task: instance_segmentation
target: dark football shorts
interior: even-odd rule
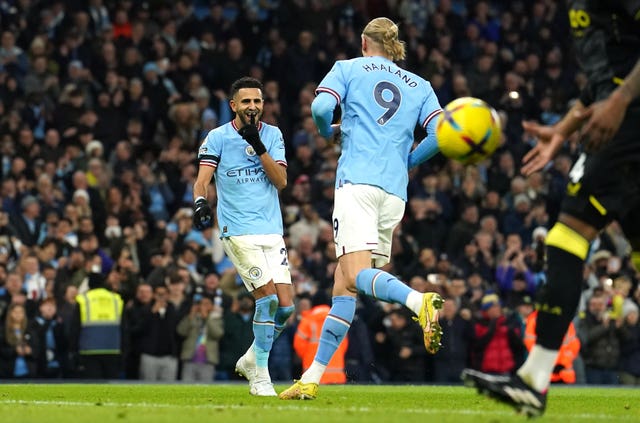
[[[628,238],[640,238],[640,107],[634,104],[634,108],[629,108],[618,133],[603,149],[593,154],[582,154],[574,164],[569,175],[569,182],[561,207],[561,211],[600,229],[613,220],[618,220]]]

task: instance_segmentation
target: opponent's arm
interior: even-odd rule
[[[639,59],[634,67],[624,80],[624,81],[610,96],[620,96],[627,105],[633,101],[640,96],[640,61]]]
[[[523,121],[522,125],[525,131],[535,137],[538,141],[536,145],[523,157],[522,161],[523,165],[520,171],[525,175],[529,175],[540,170],[555,157],[567,138],[577,130],[584,119],[582,115],[585,108],[581,101],[577,101],[561,120],[553,126],[546,126],[530,121]]]
[[[640,61],[638,61],[634,67],[625,78],[621,85],[611,92],[608,97],[589,106],[583,114],[585,119],[589,119],[583,128],[583,134],[585,134],[585,145],[588,151],[597,151],[612,139],[618,131],[626,113],[629,104],[640,95]]]
[[[552,127],[555,133],[562,135],[566,139],[577,130],[579,129],[584,120],[581,113],[586,109],[582,102],[579,100],[574,103],[574,104],[561,120],[554,125]]]

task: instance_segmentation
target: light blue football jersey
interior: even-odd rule
[[[441,106],[429,82],[414,74],[399,67],[391,60],[378,56],[337,61],[319,85],[317,93],[325,92],[334,96],[342,108],[341,136],[342,150],[337,169],[336,186],[346,183],[374,185],[407,201],[408,159],[414,140],[414,129],[418,123],[425,128],[430,121],[442,111]]]
[[[198,156],[201,166],[210,166],[215,168],[215,183],[218,195],[217,214],[221,237],[242,235],[283,234],[283,226],[278,191],[268,178],[259,158],[255,154],[253,149],[237,132],[236,122],[232,121],[210,131],[201,145]],[[278,163],[286,166],[285,147],[281,131],[276,127],[259,121],[258,126],[261,139],[271,157]]]

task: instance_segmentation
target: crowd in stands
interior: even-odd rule
[[[280,195],[297,309],[287,329],[274,345],[270,365],[273,380],[290,380],[299,376],[303,360],[293,348],[297,322],[315,306],[328,303],[336,263],[331,220],[335,171],[340,148],[318,135],[309,111],[316,85],[336,60],[359,56],[362,26],[371,18],[384,15],[398,22],[409,53],[403,66],[430,81],[442,105],[460,96],[480,97],[499,110],[504,132],[501,148],[487,161],[468,168],[439,155],[410,172],[406,216],[394,234],[392,261],[388,269],[418,291],[438,291],[447,299],[440,318],[444,331],[442,350],[430,357],[423,348],[421,329],[402,308],[360,298],[344,356],[347,381],[458,383],[460,371],[466,366],[497,373],[513,372],[525,356],[536,292],[545,286],[544,239],[556,217],[572,164],[581,151],[576,138],[569,139],[563,152],[542,172],[525,178],[519,174],[520,160],[535,141],[522,131],[523,118],[553,125],[577,97],[586,80],[572,58],[565,3],[551,0],[329,0],[147,0],[0,0],[0,378],[54,378],[101,377],[86,372],[78,346],[79,297],[103,286],[123,300],[120,344],[111,378],[204,381],[234,379],[234,363],[252,342],[253,302],[221,249],[217,227],[200,232],[192,228],[192,186],[196,176],[198,147],[206,132],[232,119],[227,92],[234,79],[249,75],[264,81],[264,121],[281,128],[286,141],[289,185]],[[571,360],[558,361],[558,381],[587,383],[640,384],[640,292],[628,242],[614,221],[595,241],[584,274],[584,290],[573,338],[565,340]]]

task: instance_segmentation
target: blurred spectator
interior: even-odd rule
[[[584,360],[587,380],[587,384],[614,385],[619,384],[616,372],[620,358],[621,320],[612,320],[606,308],[606,298],[602,295],[593,295],[588,302],[588,307],[585,317],[580,319],[578,326],[578,332],[582,346],[582,356]]]
[[[142,343],[146,328],[146,320],[143,318],[150,313],[153,297],[153,287],[145,282],[137,286],[135,298],[127,303],[123,318],[123,334],[124,332],[123,352],[125,375],[126,379],[138,379],[140,376],[140,357],[142,350]]]
[[[316,352],[318,348],[322,326],[325,319],[329,312],[330,306],[323,304],[315,306],[309,310],[301,312],[301,317],[293,342],[293,346],[296,353],[302,360],[302,372],[306,371],[313,361]],[[349,342],[347,337],[340,344],[328,364],[326,370],[320,379],[320,383],[325,384],[341,384],[346,383],[345,364],[345,355]]]
[[[469,357],[469,347],[473,341],[474,334],[471,320],[471,315],[468,309],[463,313],[455,297],[445,297],[445,302],[439,318],[440,324],[443,330],[442,347],[434,357],[434,382],[447,384],[459,382],[461,372],[467,365]]]
[[[634,302],[626,302],[623,308],[623,315],[624,321],[622,326],[621,353],[620,357],[621,361],[621,367],[619,376],[621,384],[640,386],[640,339],[639,306]]]
[[[39,315],[30,323],[33,334],[37,337],[38,350],[34,357],[36,361],[36,376],[42,378],[59,378],[65,376],[69,376],[67,365],[68,343],[68,339],[64,329],[62,318],[57,315],[57,308],[54,298],[47,298],[40,303],[39,310]]]
[[[230,309],[226,309],[223,316],[224,328],[224,334],[220,342],[220,348],[221,354],[217,379],[227,380],[237,376],[234,375],[235,365],[237,361],[246,351],[253,341],[253,332],[252,325],[255,306],[255,301],[250,293],[245,291],[240,294]]]
[[[478,228],[478,223],[479,217],[477,204],[467,203],[461,208],[460,219],[451,228],[446,246],[446,253],[455,260],[460,256],[464,248],[464,245],[471,241]]]
[[[36,254],[25,256],[23,256],[21,266],[22,267],[21,272],[23,275],[23,286],[29,299],[36,302],[46,298],[46,280],[40,272],[40,266]]]
[[[364,310],[365,306],[360,299],[356,305],[356,311],[348,335],[348,341],[347,350],[345,353],[345,373],[349,382],[363,383],[380,380],[376,370],[371,338],[367,324],[363,318],[366,313]]]
[[[621,321],[624,319],[624,307],[625,303],[633,301],[628,298],[632,287],[632,281],[626,276],[618,276],[611,283],[611,297],[610,301],[611,305],[611,309],[609,313],[611,319]],[[608,264],[608,272],[614,275],[617,273],[617,269],[611,269],[611,258]]]
[[[420,198],[414,198],[409,202],[410,216],[408,221],[405,225],[406,230],[415,238],[419,248],[429,247],[437,251],[442,251],[447,236],[448,228],[444,220],[441,216],[441,208],[438,202],[433,198],[422,199]]]
[[[522,240],[518,234],[509,234],[506,239],[506,248],[496,269],[496,279],[498,287],[503,298],[508,299],[513,296],[523,295],[525,293],[529,295],[534,295],[536,291],[535,279],[533,274],[528,267],[525,261],[525,255],[522,249]],[[511,307],[513,303],[506,304]]]
[[[120,296],[107,290],[104,283],[104,277],[99,273],[91,273],[88,278],[88,291],[76,297],[77,305],[71,324],[70,351],[72,355],[71,365],[77,372],[79,376],[85,379],[115,379],[120,376],[121,368],[121,323],[123,304]]]
[[[421,276],[426,278],[428,274],[435,274],[437,271],[436,267],[437,263],[437,258],[435,249],[429,248],[422,248],[419,252],[417,259],[406,271],[406,275],[405,279],[409,279],[413,276]]]
[[[29,247],[36,245],[41,234],[42,224],[42,220],[40,214],[41,211],[39,202],[35,197],[28,195],[23,198],[21,202],[21,212],[14,215],[11,222],[17,236],[23,244]]]
[[[576,372],[573,364],[580,352],[581,343],[577,335],[575,325],[571,323],[561,345],[553,372],[551,376],[551,382],[557,382],[567,384],[576,384]],[[535,344],[536,338],[536,325],[537,311],[533,311],[526,319],[526,332],[524,338],[525,347],[530,351]]]
[[[300,206],[300,217],[298,221],[292,224],[289,228],[289,240],[292,248],[297,248],[303,235],[309,235],[312,245],[315,246],[318,240],[319,235],[324,228],[332,226],[328,222],[320,218],[317,212],[310,203],[305,203]]]
[[[153,292],[153,299],[150,309],[146,309],[140,317],[142,321],[143,332],[140,338],[140,379],[148,381],[162,381],[167,382],[176,380],[178,367],[177,358],[178,354],[175,335],[177,324],[177,314],[173,304],[168,301],[168,290],[166,286],[155,286]]]
[[[57,315],[60,319],[63,326],[64,334],[68,343],[71,338],[72,322],[75,311],[76,302],[75,300],[78,293],[77,286],[72,285],[65,286],[57,303]],[[64,375],[67,376],[68,373]]]
[[[479,273],[484,279],[488,279],[492,278],[492,268],[490,264],[486,262],[486,255],[480,250],[479,245],[480,245],[479,240],[482,241],[482,233],[477,233],[475,238],[470,240],[464,247],[463,252],[454,263],[457,269],[461,271],[463,276],[467,276],[473,273]]]
[[[12,304],[7,311],[7,316],[1,332],[0,347],[0,377],[5,378],[28,378],[36,376],[37,372],[37,364],[36,359],[38,352],[37,338],[29,326],[29,322],[23,305],[17,304]]]
[[[182,380],[188,382],[212,382],[215,374],[215,367],[219,362],[219,341],[224,334],[224,330],[222,317],[223,311],[220,297],[216,297],[220,304],[215,304],[210,296],[202,296],[194,300],[190,313],[181,320],[177,327],[177,333],[185,338],[180,355],[182,362]]]
[[[14,304],[22,305],[26,310],[28,315],[31,314],[32,309],[36,308],[33,301],[29,300],[23,287],[23,283],[20,274],[16,272],[9,272],[6,277],[4,288],[0,288],[0,305],[2,303],[3,313],[0,317],[3,323],[7,316],[8,309]]]
[[[475,323],[474,341],[472,347],[472,364],[474,368],[486,373],[490,373],[506,375],[518,367],[524,357],[524,345],[522,339],[522,334],[520,326],[511,324],[503,313],[501,301],[497,294],[490,293],[483,296],[481,304],[482,318]]]

